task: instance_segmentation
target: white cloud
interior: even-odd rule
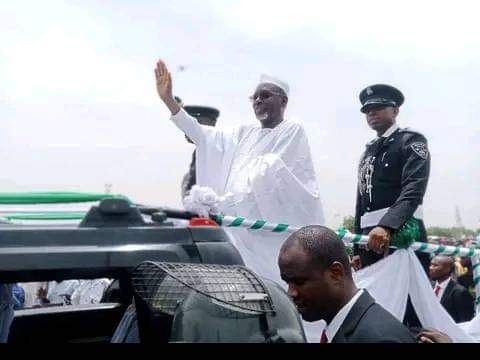
[[[265,0],[261,1],[249,0],[234,0],[230,1],[212,0],[212,5],[225,22],[225,25],[258,40],[267,40],[284,36],[296,32],[311,33],[308,40],[310,47],[320,46],[314,41],[330,43],[337,50],[355,53],[378,60],[385,60],[397,62],[410,59],[415,62],[435,66],[440,63],[449,63],[453,66],[468,64],[480,55],[480,51],[477,45],[480,35],[475,26],[480,6],[478,2],[466,0],[454,1],[416,0],[407,0],[395,4],[379,0],[367,0],[363,1],[345,0],[326,2],[311,0]]]
[[[130,61],[118,56],[108,26],[104,19],[81,8],[58,1],[51,1],[44,3],[29,2],[30,12],[22,12],[18,11],[27,4],[10,5],[10,16],[17,16],[16,21],[10,24],[3,36],[8,47],[4,47],[0,65],[9,85],[8,92],[3,96],[11,99],[37,102],[41,99],[58,98],[71,98],[98,101],[133,101],[139,103],[151,103],[156,100],[153,91],[152,69],[140,69]]]

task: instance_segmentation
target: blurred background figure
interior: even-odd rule
[[[430,279],[435,282],[434,287],[434,292],[443,306],[454,320],[457,323],[469,321],[474,317],[474,300],[466,288],[457,283],[453,278],[455,267],[454,259],[449,256],[437,255],[431,261],[429,271]]]
[[[182,107],[188,114],[196,119],[202,125],[211,126],[215,126],[220,113],[216,108],[205,106],[190,105]],[[189,170],[184,176],[182,180],[181,188],[181,192],[182,200],[188,195],[191,189],[196,183],[196,151],[194,150],[192,154],[192,159],[190,165]],[[188,142],[194,144],[189,137],[185,135]]]
[[[24,308],[25,306],[25,290],[18,284],[14,284],[12,288],[13,297],[14,303],[14,310],[19,310]]]
[[[462,286],[468,289],[468,290],[474,299],[476,298],[475,290],[475,286],[473,276],[473,269],[472,262],[470,257],[460,257],[460,264],[462,268],[461,273],[457,274],[457,282]]]

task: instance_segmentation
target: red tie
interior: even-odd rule
[[[440,293],[441,287],[438,285],[437,285],[434,291],[434,292],[437,297],[439,296],[439,291]]]
[[[320,343],[328,343],[328,340],[326,335],[326,331],[324,330],[323,329],[321,336]]]

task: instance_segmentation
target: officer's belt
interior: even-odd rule
[[[390,208],[385,208],[381,209],[370,212],[365,213],[361,218],[360,225],[362,229],[377,226],[380,221],[385,214],[387,213]],[[413,217],[419,220],[423,220],[423,206],[419,205],[417,209],[413,215]]]

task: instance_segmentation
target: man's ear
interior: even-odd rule
[[[345,277],[345,270],[343,265],[339,262],[335,261],[329,267],[329,271],[331,275],[334,280],[339,281]]]
[[[394,107],[394,113],[395,117],[398,116],[399,112],[399,107],[397,106],[398,107]]]
[[[281,104],[285,107],[287,106],[288,102],[288,98],[286,97],[282,97],[282,101]]]

